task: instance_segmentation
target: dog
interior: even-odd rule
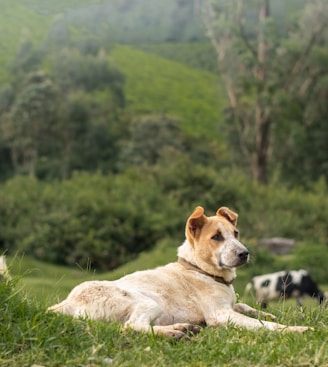
[[[249,262],[249,251],[239,240],[239,233],[236,227],[238,215],[227,207],[218,208],[215,216],[206,217],[203,207],[198,206],[187,220],[185,231],[186,239],[178,249],[178,261],[150,270],[138,271],[113,281],[88,281],[76,286],[64,301],[48,308],[48,310],[79,317],[109,321],[118,321],[126,328],[131,328],[136,331],[156,334],[179,339],[198,333],[203,325],[214,327],[232,325],[236,327],[251,329],[261,328],[292,332],[304,332],[310,328],[303,326],[288,326],[271,321],[260,320],[259,317],[274,319],[274,315],[252,308],[244,303],[237,303],[233,285],[236,275],[236,268]],[[258,317],[246,317],[245,313]]]

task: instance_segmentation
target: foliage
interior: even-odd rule
[[[84,54],[78,48],[81,43],[70,48],[55,44],[46,56],[38,56],[38,64],[24,65],[15,64],[16,79],[0,92],[0,127],[3,138],[3,155],[9,151],[13,173],[27,173],[32,176],[50,179],[54,177],[69,177],[74,169],[96,170],[101,168],[106,172],[113,168],[114,164],[108,164],[108,158],[115,159],[117,148],[117,141],[125,127],[120,125],[124,119],[120,113],[124,107],[124,78],[121,72],[108,61],[105,50],[93,43],[87,47],[82,47]],[[49,74],[44,72],[46,62],[51,66]],[[39,54],[32,50],[31,54]]]
[[[131,124],[129,131],[129,136],[122,143],[120,162],[121,165],[126,166],[134,165],[137,166],[150,166],[156,164],[160,158],[163,151],[163,149],[171,149],[183,151],[184,150],[182,135],[176,119],[169,116],[161,115],[147,115],[135,119]]]
[[[309,241],[308,243],[302,243],[298,246],[296,248],[293,253],[293,259],[289,265],[290,267],[299,268],[304,268],[309,271],[314,280],[318,281],[327,280],[327,275],[326,266],[328,259],[327,244],[322,244]]]
[[[158,240],[171,232],[175,232],[176,218],[172,213],[175,208],[174,201],[163,196],[158,186],[152,179],[133,172],[122,176],[108,177],[97,175],[76,174],[72,179],[59,183],[48,184],[18,177],[5,183],[1,196],[1,217],[6,218],[1,224],[1,247],[7,249],[11,252],[21,250],[45,261],[71,265],[77,263],[85,267],[90,261],[96,268],[111,269],[136,256],[138,252],[151,247]],[[147,192],[143,189],[147,184]]]
[[[54,131],[53,127],[55,120],[57,92],[53,82],[41,71],[29,73],[16,94],[12,104],[10,113],[6,122],[1,128],[5,136],[5,141],[10,147],[13,165],[17,173],[27,173],[31,176],[35,175],[38,158],[43,146],[49,144],[49,135],[52,135]]]
[[[213,215],[219,206],[227,205],[240,214],[239,227],[245,243],[250,240],[254,243],[263,237],[278,236],[294,238],[297,243],[316,243],[321,245],[321,252],[326,247],[328,207],[326,190],[323,186],[317,193],[307,193],[301,190],[288,191],[284,188],[271,187],[265,188],[253,182],[248,181],[242,174],[221,168],[219,175],[216,170],[193,161],[174,151],[175,160],[169,159],[171,152],[167,152],[155,166],[128,170],[112,176],[81,174],[75,174],[71,179],[60,182],[47,183],[18,176],[0,187],[0,213],[2,220],[0,226],[0,246],[12,253],[19,250],[49,262],[72,265],[78,262],[83,268],[91,262],[96,269],[112,269],[138,255],[141,251],[153,248],[157,242],[169,237],[180,243],[184,238],[184,227],[186,219],[196,205],[202,205],[206,210],[207,215]],[[296,265],[304,267],[314,265],[304,257]],[[320,272],[321,282],[326,276]],[[167,158],[171,164],[164,164]]]
[[[294,102],[289,104],[289,109],[279,125],[275,129],[274,133],[276,137],[275,146],[275,156],[280,163],[275,162],[274,165],[284,180],[296,185],[302,185],[305,187],[309,187],[313,181],[318,180],[322,177],[328,177],[328,161],[327,150],[325,146],[328,139],[328,132],[325,122],[325,116],[327,116],[327,103],[328,77],[322,77],[316,88],[313,89],[307,101],[294,100]],[[304,116],[302,118],[300,109],[305,108]],[[303,119],[303,124],[298,122]],[[293,155],[288,153],[293,151]],[[283,140],[284,144],[280,144]],[[286,121],[290,122],[287,125]]]
[[[284,157],[289,154],[294,165],[298,161],[293,153],[293,144],[302,149],[295,155],[304,158],[306,166],[311,166],[312,161],[301,154],[306,146],[304,139],[318,121],[318,111],[323,120],[326,112],[322,110],[321,101],[326,99],[326,83],[321,83],[321,78],[327,76],[327,39],[328,25],[325,18],[328,11],[327,3],[322,0],[308,1],[295,23],[289,22],[286,29],[279,29],[279,19],[271,15],[271,1],[265,0],[257,2],[236,0],[227,2],[207,0],[204,12],[204,21],[208,35],[216,52],[221,79],[228,99],[227,108],[228,136],[234,147],[233,152],[239,152],[238,157],[246,159],[246,166],[251,168],[253,179],[268,184],[270,163],[272,159],[280,159],[280,164],[284,167]],[[280,124],[287,125],[287,136],[275,136],[273,132],[275,125],[279,135],[285,129]],[[280,154],[282,138],[290,143],[284,153]],[[295,128],[302,133],[296,135],[297,143],[288,138]],[[299,113],[284,119],[290,108],[294,108]],[[308,168],[308,174],[316,174],[312,178],[318,179],[318,171]],[[325,137],[327,129],[321,125],[316,131],[324,131]],[[324,155],[318,161],[325,166]],[[287,166],[283,171],[288,173]]]
[[[60,48],[58,53],[52,57],[54,78],[60,87],[61,91],[66,92],[71,89],[82,90],[89,93],[96,90],[113,89],[121,90],[124,83],[124,77],[119,70],[109,63],[107,59],[107,55],[104,49],[100,49],[100,47],[95,46],[97,51],[96,55],[88,53],[88,50],[82,52],[76,48]],[[124,106],[124,97],[121,92],[117,97],[118,98],[117,105]]]
[[[327,236],[326,219],[328,215],[327,199],[325,197],[326,189],[324,185],[318,193],[308,193],[301,189],[289,190],[282,186],[277,188],[274,184],[264,188],[248,179],[239,172],[226,168],[218,162],[216,167],[208,167],[175,154],[175,160],[166,165],[161,162],[160,167],[156,173],[165,191],[175,196],[180,201],[181,205],[201,205],[214,214],[219,204],[229,206],[240,214],[240,225],[244,236],[248,239],[275,236],[290,237],[296,240],[314,240],[325,244]]]

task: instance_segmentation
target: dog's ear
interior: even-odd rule
[[[235,227],[237,223],[238,214],[229,209],[230,208],[224,207],[222,207],[218,209],[216,214],[218,215],[216,216],[222,216],[228,220],[231,224],[232,223]]]
[[[186,237],[191,245],[193,245],[194,241],[194,239],[198,234],[200,230],[203,226],[205,223],[207,219],[205,215],[204,214],[204,210],[202,207],[198,206],[188,219],[186,225],[186,229],[185,231]]]

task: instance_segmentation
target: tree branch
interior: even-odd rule
[[[224,65],[224,61],[226,54],[226,49],[227,37],[224,33],[218,40],[216,37],[212,26],[211,17],[211,13],[212,9],[210,5],[208,5],[205,10],[203,14],[204,14],[203,18],[207,33],[207,35],[209,38],[216,51],[218,62],[218,66],[223,80],[230,104],[231,108],[235,109],[237,106],[237,99],[236,94],[234,90],[233,85]]]
[[[255,59],[257,59],[257,53],[255,49],[254,49],[249,41],[245,32],[245,31],[242,20],[242,2],[239,2],[238,6],[237,15],[237,19],[239,30],[239,34],[243,42],[246,47],[250,52]]]
[[[300,97],[305,97],[306,93],[308,95],[311,95],[314,88],[320,77],[327,75],[327,72],[326,72],[322,70],[315,70],[317,71],[313,73],[306,79],[304,81],[299,89],[298,94],[296,94]]]
[[[317,37],[319,37],[324,31],[328,24],[327,20],[321,26],[318,30],[318,31],[313,33],[310,38],[309,41],[303,51],[300,55],[291,69],[290,73],[288,73],[289,77],[286,80],[284,87],[285,90],[289,90],[293,82],[297,76],[300,72],[304,63],[304,62],[310,54],[312,50],[316,43]]]

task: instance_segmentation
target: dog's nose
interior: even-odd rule
[[[240,250],[242,251],[238,251],[237,254],[238,258],[242,261],[247,261],[249,254],[250,253],[246,250]]]

